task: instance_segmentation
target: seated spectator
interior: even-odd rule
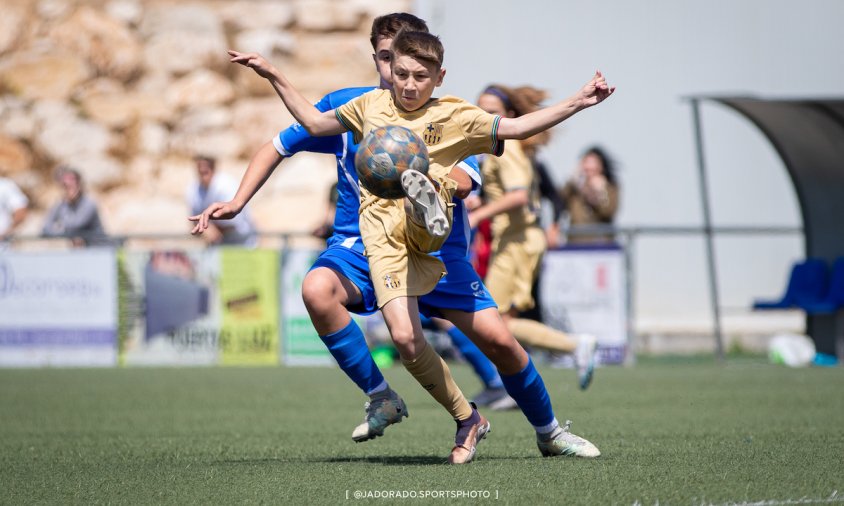
[[[70,167],[64,166],[59,168],[56,178],[61,185],[64,194],[62,200],[50,209],[42,230],[42,234],[47,237],[64,237],[69,238],[75,247],[80,247],[110,244],[101,222],[96,202],[84,193],[82,177],[79,171]]]
[[[15,183],[10,179],[0,176],[0,250],[4,249],[4,245],[10,240],[15,230],[23,221],[27,214],[28,204],[28,200]]]
[[[198,179],[189,185],[186,194],[186,199],[190,210],[190,214],[195,215],[201,214],[207,207],[216,202],[225,202],[231,200],[237,192],[238,184],[234,179],[216,172],[216,159],[200,155],[195,160]],[[200,237],[205,241],[206,245],[238,245],[252,247],[257,246],[257,231],[251,219],[248,208],[244,208],[237,216],[230,220],[218,220],[210,221],[208,228]]]

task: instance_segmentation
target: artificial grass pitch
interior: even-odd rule
[[[387,429],[384,437],[355,445],[350,432],[362,419],[364,398],[339,370],[330,368],[226,368],[54,370],[0,370],[0,504],[144,503],[167,504],[230,504],[237,503],[314,504],[338,503],[361,498],[370,502],[455,502],[494,501],[501,504],[711,504],[803,501],[844,502],[844,368],[787,369],[757,361],[734,361],[722,366],[708,361],[683,363],[657,362],[598,369],[591,390],[579,392],[573,371],[541,367],[560,421],[573,419],[572,431],[594,442],[604,454],[596,460],[540,457],[532,431],[520,412],[487,412],[493,431],[479,447],[476,462],[456,468],[445,464],[454,433],[454,421],[398,366],[385,371],[386,377],[407,402],[411,418]],[[466,366],[452,365],[456,380],[470,396],[480,385]]]

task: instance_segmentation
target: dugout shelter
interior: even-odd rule
[[[708,253],[712,302],[715,315],[719,354],[723,354],[714,259],[710,207],[707,185],[700,112],[700,102],[713,102],[726,106],[739,113],[757,127],[768,140],[782,160],[795,189],[803,224],[805,257],[824,259],[830,266],[837,258],[844,257],[844,98],[786,99],[765,99],[735,96],[695,96],[689,98],[692,106]],[[843,309],[834,313],[820,314],[807,313],[806,330],[815,342],[818,353],[832,355],[841,354],[844,343],[842,315]],[[836,339],[842,342],[836,350]]]

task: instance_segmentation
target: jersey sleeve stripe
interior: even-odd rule
[[[353,130],[343,118],[340,113],[339,109],[335,109],[334,111],[336,117],[346,130],[353,131]]]
[[[496,116],[493,123],[492,134],[492,148],[491,152],[496,156],[502,156],[504,149],[504,140],[498,140],[497,135],[500,122],[501,118],[500,116]]]

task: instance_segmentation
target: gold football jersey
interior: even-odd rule
[[[508,142],[503,154],[499,157],[486,157],[481,167],[484,183],[484,197],[490,202],[495,201],[503,197],[506,192],[521,189],[528,190],[529,200],[528,204],[497,215],[493,217],[492,228],[493,236],[497,238],[514,235],[521,234],[529,227],[537,225],[537,213],[539,206],[539,197],[535,182],[533,166],[530,160],[524,152],[518,142]]]
[[[391,90],[373,90],[337,108],[335,113],[340,122],[355,135],[357,143],[372,129],[387,125],[398,125],[409,129],[421,137],[427,146],[430,161],[429,172],[433,178],[442,178],[459,162],[470,155],[485,153],[499,154],[503,148],[504,142],[496,139],[500,117],[490,114],[460,98],[449,96],[431,99],[426,105],[415,111],[409,112],[400,109],[395,105]]]

